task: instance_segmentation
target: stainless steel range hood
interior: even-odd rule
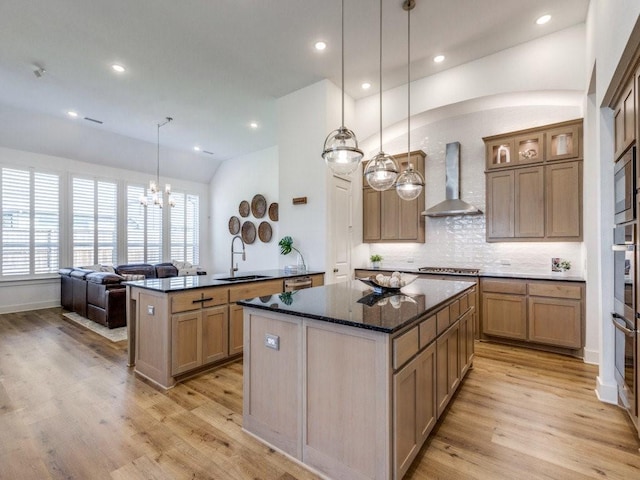
[[[482,211],[470,204],[460,199],[460,179],[459,175],[460,157],[460,142],[453,142],[446,145],[445,167],[446,171],[446,199],[440,203],[421,213],[425,216],[436,217],[462,215],[482,214]]]

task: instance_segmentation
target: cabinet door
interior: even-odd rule
[[[544,214],[544,168],[541,166],[537,167],[519,169],[514,171],[515,191],[515,197],[514,208],[515,212],[514,227],[514,236],[518,238],[542,238],[545,234],[544,229],[545,225]]]
[[[505,139],[488,142],[487,141],[486,148],[487,169],[492,169],[513,166],[517,164],[517,153],[515,152],[514,139],[512,138],[503,138]]]
[[[201,312],[197,311],[178,314],[172,316],[172,345],[171,356],[172,366],[171,371],[172,375],[177,375],[185,372],[202,365],[202,321]]]
[[[420,216],[419,205],[418,200],[419,202],[420,197],[410,201],[403,200],[398,197],[399,209],[398,222],[399,220],[399,239],[404,240],[412,240],[419,241],[420,229],[421,229],[424,224],[424,217]],[[424,206],[424,201],[422,203]]]
[[[399,217],[400,205],[401,200],[395,191],[395,189],[392,189],[381,192],[381,240],[396,240],[400,239],[399,225],[400,221]]]
[[[458,348],[459,358],[460,377],[462,378],[468,369],[473,358],[474,345],[473,341],[474,337],[473,324],[474,320],[472,311],[467,311],[461,318],[459,322],[459,344]]]
[[[555,240],[564,239],[576,241],[582,240],[582,161],[578,161],[545,166],[546,188],[546,236]]]
[[[371,188],[363,188],[363,242],[379,241],[381,237],[381,196],[379,192]]]
[[[581,158],[582,153],[581,148],[582,141],[581,136],[581,126],[577,124],[573,124],[551,129],[546,132],[546,161],[574,159]]]
[[[243,349],[243,307],[236,304],[229,305],[229,356],[242,353]]]
[[[455,323],[451,328],[436,341],[436,394],[437,414],[438,418],[442,414],[448,403],[459,382],[460,376],[460,371],[458,353],[459,331],[459,323]]]
[[[394,470],[397,474],[396,478],[400,478],[405,474],[419,450],[423,442],[428,436],[436,422],[435,393],[436,345],[432,344],[396,374],[393,379],[394,385]]]
[[[614,141],[615,151],[614,158],[618,159],[635,140],[635,106],[634,81],[632,80],[626,87],[614,110]]]
[[[517,162],[519,165],[523,165],[531,163],[538,163],[544,161],[544,150],[543,146],[544,136],[543,132],[538,132],[520,136],[515,138],[515,148],[517,155]]]
[[[492,293],[482,293],[482,300],[483,311],[482,320],[482,334],[508,338],[525,340],[527,338],[526,317],[526,296],[522,295],[515,295]]]
[[[227,356],[228,346],[228,308],[226,304],[223,306],[203,309],[201,313],[202,317],[202,364],[205,365],[222,359]]]
[[[582,347],[582,309],[580,300],[539,297],[529,297],[529,323],[528,336],[530,341],[561,347],[565,347],[577,349]]]
[[[486,175],[487,184],[486,189],[486,203],[487,213],[486,218],[487,226],[486,224],[487,240],[493,239],[514,238],[514,173],[511,169],[510,171],[492,172]]]

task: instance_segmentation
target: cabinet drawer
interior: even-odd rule
[[[453,323],[460,315],[460,304],[459,300],[456,300],[449,305],[449,315],[450,321],[448,322]]]
[[[437,334],[439,335],[445,331],[450,325],[450,319],[449,308],[448,306],[436,313],[437,321]]]
[[[558,298],[575,299],[581,299],[581,286],[569,284],[562,282],[564,283],[532,283],[528,284],[528,295]]]
[[[433,341],[436,337],[437,328],[436,327],[436,315],[430,317],[426,320],[420,323],[419,328],[419,348],[422,349],[423,348]]]
[[[176,313],[199,309],[203,307],[209,307],[228,303],[228,294],[229,290],[226,288],[207,288],[187,291],[175,294],[171,296],[171,313]]]
[[[485,292],[506,293],[509,294],[526,294],[527,286],[526,282],[514,281],[486,280],[482,281],[482,291]]]
[[[283,281],[279,279],[265,281],[253,282],[235,286],[230,288],[229,295],[229,302],[235,302],[239,300],[265,296],[283,292]]]
[[[460,309],[460,313],[465,313],[469,308],[469,294],[464,294],[459,300]]]
[[[418,352],[419,348],[419,327],[417,326],[393,340],[393,366],[394,370],[399,368]]]

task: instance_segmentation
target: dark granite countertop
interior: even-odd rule
[[[478,275],[473,275],[462,273],[428,273],[419,271],[417,268],[410,268],[402,267],[398,268],[386,267],[379,269],[382,272],[391,272],[396,271],[406,273],[418,274],[427,276],[428,275],[463,277],[469,277],[473,278],[480,277],[511,278],[517,279],[538,280],[567,281],[572,282],[585,282],[584,276],[572,275],[567,272],[550,272],[546,273],[542,272],[535,273],[519,272],[504,270],[479,269]],[[362,270],[371,271],[374,269],[368,268],[358,268],[355,270]]]
[[[435,280],[419,278],[399,292],[376,295],[369,286],[357,280],[275,295],[268,299],[253,299],[241,301],[237,304],[284,314],[303,317],[388,333],[394,333],[429,313],[434,312],[451,298],[474,286],[475,282]]]
[[[191,276],[173,277],[158,279],[147,279],[138,281],[122,282],[128,285],[142,288],[166,293],[171,292],[210,287],[239,285],[244,283],[265,281],[277,279],[284,279],[325,273],[321,271],[308,271],[304,273],[297,273],[293,274],[287,273],[283,270],[273,269],[275,270],[248,271],[250,272],[236,272],[234,277],[252,277],[247,279],[231,281],[221,279],[230,277],[228,274],[218,274]],[[261,278],[254,278],[259,275]]]

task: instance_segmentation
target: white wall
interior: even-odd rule
[[[272,147],[248,155],[232,159],[222,163],[216,172],[210,184],[211,212],[211,244],[209,248],[212,264],[211,273],[229,273],[231,265],[231,242],[233,237],[228,228],[228,223],[231,216],[236,216],[243,222],[248,221],[253,222],[256,228],[264,221],[270,224],[272,229],[272,239],[265,244],[256,236],[255,243],[246,245],[246,261],[242,261],[241,255],[235,255],[234,264],[238,263],[239,274],[244,271],[271,269],[278,268],[279,250],[278,246],[280,221],[270,221],[268,214],[258,219],[251,214],[244,219],[239,213],[239,204],[243,199],[251,203],[254,195],[261,194],[266,198],[268,206],[274,202],[279,202],[279,184],[278,147]],[[235,251],[241,251],[241,242],[235,240]]]
[[[118,181],[122,199],[126,182],[147,184],[151,176],[133,171],[102,166],[97,168],[95,164],[86,163],[71,159],[0,147],[0,167],[33,168],[55,172],[61,174],[61,225],[69,225],[68,188],[72,174],[84,175],[98,178]],[[0,313],[50,307],[60,305],[60,281],[57,273],[50,279],[0,280]],[[160,176],[161,183],[171,183],[174,191],[184,190],[200,195],[201,205],[200,220],[201,266],[208,270],[211,256],[206,246],[210,244],[208,218],[209,192],[206,184],[185,181]],[[67,266],[71,264],[72,254],[70,232],[63,229],[61,233],[61,251],[60,266]],[[121,252],[124,247],[125,240],[123,236],[118,247]],[[124,211],[124,207],[119,210],[121,215]]]
[[[585,55],[585,25],[579,25],[497,53],[413,82],[411,88],[411,107],[412,115],[470,100],[504,93],[565,90],[585,91],[584,59]],[[356,101],[357,134],[365,138],[375,134],[379,129],[379,96],[375,94]],[[383,92],[383,127],[405,120],[407,113],[407,90],[406,85]]]

